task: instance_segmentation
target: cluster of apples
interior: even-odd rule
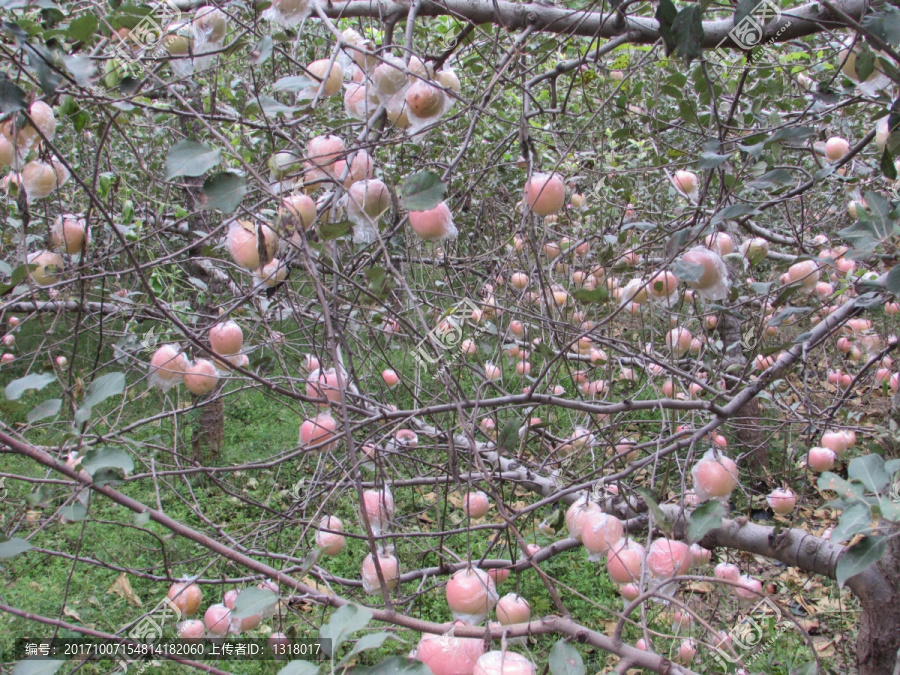
[[[250,363],[246,354],[241,353],[243,342],[243,331],[233,319],[214,325],[210,330],[209,339],[211,349],[225,358],[212,360],[201,358],[191,362],[178,346],[170,344],[159,347],[151,358],[150,367],[150,377],[151,385],[159,387],[165,391],[183,382],[189,391],[198,396],[207,394],[214,390],[219,382],[221,374],[230,371],[232,366],[245,367]]]
[[[168,25],[162,38],[159,49],[172,57],[170,64],[175,74],[183,77],[207,68],[211,65],[215,53],[223,48],[228,25],[228,15],[217,7],[208,6],[197,9],[191,20],[178,21]],[[127,37],[127,29],[120,36],[124,41]]]
[[[288,271],[285,263],[279,258],[275,257],[279,243],[279,235],[266,223],[256,223],[246,220],[235,220],[230,223],[225,239],[226,248],[237,264],[253,273],[255,285],[276,286],[287,278]]]
[[[51,238],[56,249],[70,255],[80,255],[86,242],[90,239],[85,219],[72,214],[64,214],[57,217],[51,229]],[[64,259],[57,251],[40,250],[29,253],[26,257],[26,263],[36,266],[30,272],[30,279],[39,286],[49,286],[58,282],[64,269]]]
[[[389,121],[398,128],[415,133],[438,122],[452,108],[461,88],[461,82],[452,67],[435,71],[432,63],[425,63],[414,54],[406,61],[388,52],[378,53],[373,43],[352,29],[346,29],[342,35],[343,49],[350,57],[347,61],[347,85],[344,95],[344,104],[347,115],[360,120],[368,120],[383,104]]]
[[[182,621],[177,628],[179,639],[196,639],[208,637],[224,637],[229,634],[238,635],[258,628],[263,620],[274,615],[275,605],[264,612],[240,618],[231,615],[240,592],[234,588],[225,593],[222,602],[210,605],[205,612],[203,619],[191,619],[199,610],[204,596],[198,585],[189,581],[173,583],[168,592],[169,601],[178,609]],[[258,588],[278,593],[278,586],[268,581],[258,584]],[[270,646],[276,651],[277,638],[284,635],[274,633],[270,639]]]
[[[35,101],[29,106],[28,113],[29,120],[22,114],[14,115],[0,126],[0,166],[14,170],[6,176],[0,184],[8,191],[14,187],[25,191],[28,203],[45,198],[66,183],[70,177],[69,171],[58,159],[52,158],[46,161],[40,157],[43,144],[42,134],[48,141],[54,139],[57,123],[53,109],[44,101]],[[27,162],[28,157],[35,153],[39,156]]]
[[[420,640],[415,651],[410,655],[426,665],[433,675],[536,675],[536,667],[527,657],[516,652],[496,650],[485,652],[484,640],[476,638],[459,638],[454,636],[453,629],[462,622],[455,622],[448,625],[449,630],[443,635],[424,634]]]

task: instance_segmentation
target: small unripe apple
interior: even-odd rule
[[[680,541],[664,538],[660,538],[653,541],[649,548],[646,561],[649,570],[658,578],[667,578],[677,575],[686,574],[690,569],[692,562],[692,556],[688,545]]]
[[[57,217],[51,230],[51,235],[55,246],[59,249],[69,254],[77,254],[82,251],[86,238],[86,233],[85,220],[69,214],[65,214]]]
[[[589,559],[599,560],[612,549],[618,546],[624,534],[624,525],[621,520],[614,516],[603,513],[599,509],[595,511],[588,511],[581,523],[581,540],[589,554]]]
[[[565,187],[561,178],[555,174],[535,173],[526,184],[524,194],[525,202],[530,210],[539,216],[548,216],[558,213],[562,208],[565,202]]]
[[[417,80],[410,85],[406,95],[406,101],[410,111],[414,116],[423,119],[431,119],[440,115],[445,105],[446,97],[444,91],[423,80]]]
[[[339,554],[343,549],[345,545],[345,537],[338,533],[344,530],[343,524],[341,520],[334,516],[324,516],[319,523],[319,527],[328,530],[332,530],[335,532],[326,532],[321,529],[316,532],[315,539],[316,546],[322,549],[323,554],[332,556]]]
[[[307,148],[307,157],[310,163],[315,167],[327,172],[331,172],[335,163],[342,158],[346,151],[344,143],[342,139],[334,135],[313,137],[309,142]]]
[[[739,585],[733,588],[736,595],[743,601],[752,602],[758,601],[762,596],[763,590],[761,581],[748,575],[742,575],[738,580]]]
[[[214,364],[210,361],[206,359],[200,359],[188,366],[187,370],[184,375],[184,382],[187,389],[192,393],[199,396],[207,394],[213,390],[217,385],[219,381],[219,374]]]
[[[679,647],[678,656],[680,662],[686,665],[692,663],[696,656],[697,652],[697,646],[695,641],[691,639],[683,639]]]
[[[164,345],[156,350],[151,360],[151,372],[158,378],[167,382],[180,378],[187,372],[189,364],[185,355],[181,353],[172,345]]]
[[[485,379],[490,381],[494,381],[500,378],[501,374],[500,368],[493,364],[488,362],[484,366]]]
[[[644,548],[638,542],[621,540],[618,546],[610,549],[607,555],[607,570],[613,582],[621,584],[632,583],[640,579],[644,555]]]
[[[834,162],[839,160],[849,153],[850,149],[850,145],[848,141],[841,137],[833,137],[828,139],[825,145],[825,156],[829,161]]]
[[[328,441],[335,436],[337,425],[336,421],[329,411],[325,411],[310,419],[305,420],[301,425],[299,435],[299,442],[302,447],[307,448],[315,448],[321,451],[328,451],[332,446]]]
[[[364,491],[363,498],[365,514],[376,534],[380,534],[382,530],[388,526],[394,514],[395,505],[393,496],[389,488],[385,488],[382,490],[376,490],[372,489]]]
[[[223,604],[214,604],[209,607],[205,613],[204,620],[208,634],[223,638],[231,628],[231,611]]]
[[[62,257],[57,253],[49,251],[37,251],[30,253],[25,260],[30,265],[38,266],[29,273],[31,278],[38,286],[47,286],[56,283],[59,279],[64,265]]]
[[[306,68],[314,80],[314,85],[313,90],[316,91],[322,86],[324,96],[333,96],[341,92],[343,81],[343,68],[337,61],[331,62],[331,59],[321,59],[311,62]]]
[[[381,588],[373,556],[370,552],[365,558],[362,564],[361,571],[361,576],[364,591],[369,595],[373,595],[381,592]],[[398,559],[393,555],[383,555],[379,552],[378,559],[378,563],[384,579],[387,590],[391,591],[398,585],[400,576]]]
[[[468,516],[472,518],[481,518],[488,514],[490,507],[490,501],[487,494],[479,490],[480,491],[470,492],[465,495],[463,501],[463,507]]]
[[[683,170],[680,170],[675,173],[673,178],[675,186],[680,192],[692,199],[697,198],[698,188],[698,180],[695,173]]]
[[[537,670],[533,663],[526,657],[512,651],[490,651],[482,655],[476,662],[472,675],[536,675]]]
[[[495,610],[497,618],[501,625],[509,625],[521,623],[529,623],[531,616],[531,608],[529,603],[522,597],[514,593],[509,593],[498,601]]]
[[[711,449],[704,457],[693,466],[692,473],[695,491],[702,502],[711,499],[726,500],[737,485],[738,481],[738,470],[734,461],[720,453],[716,456]]]
[[[418,236],[427,241],[434,241],[442,239],[448,236],[454,228],[451,211],[445,202],[441,202],[435,207],[425,211],[411,211],[408,216],[410,225]]]
[[[728,255],[734,251],[734,242],[731,236],[724,232],[716,232],[707,236],[705,240],[706,247],[722,256]]]
[[[234,320],[227,320],[226,322],[217,324],[210,329],[209,339],[211,348],[219,354],[226,355],[232,355],[236,354],[241,350],[243,343],[243,333],[239,325]]]
[[[791,489],[775,488],[767,497],[767,501],[770,507],[776,514],[785,515],[793,511],[796,504],[796,497]]]
[[[717,578],[737,582],[740,577],[740,570],[736,565],[726,562],[722,562],[717,564],[714,570],[714,574]]]
[[[66,357],[64,356],[58,356],[55,360],[56,363],[59,368],[64,368],[66,367],[68,362]]]
[[[200,620],[193,619],[184,621],[178,624],[177,632],[179,639],[199,639],[205,637],[206,629],[204,622]]]
[[[385,383],[389,389],[393,389],[398,385],[400,381],[399,377],[395,371],[390,369],[387,369],[382,372],[382,378]]]
[[[196,613],[199,608],[202,601],[202,591],[196,584],[188,582],[172,584],[168,592],[168,597],[172,602],[180,611],[182,617],[189,617]]]

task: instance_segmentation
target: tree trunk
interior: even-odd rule
[[[879,562],[851,580],[849,584],[859,597],[862,609],[856,643],[858,675],[897,675],[900,671],[900,583],[900,538],[900,529],[891,530],[884,555]]]
[[[193,455],[194,460],[204,466],[216,465],[222,450],[224,439],[224,407],[222,398],[217,397],[201,408],[199,416],[194,425],[192,437]]]
[[[734,423],[738,442],[739,453],[747,457],[751,473],[760,483],[768,484],[768,453],[759,419],[759,400],[754,398],[741,407]],[[725,357],[723,365],[726,369],[734,364],[742,368],[746,366],[747,360],[743,352],[743,333],[741,323],[738,318],[727,312],[721,312],[718,318],[718,331],[725,347]],[[737,382],[726,379],[726,386],[730,391],[737,386]]]

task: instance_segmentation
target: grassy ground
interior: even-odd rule
[[[92,500],[87,520],[63,525],[52,515],[72,494],[56,486],[30,542],[39,549],[3,562],[1,602],[44,616],[107,632],[117,632],[162,601],[168,585],[140,576],[199,575],[207,579],[240,577],[244,571],[210,558],[198,546],[101,499]],[[157,486],[150,478],[118,485],[124,493],[204,532],[221,524],[246,547],[302,557],[312,540],[299,521],[312,518],[327,495],[306,496],[298,505],[285,493],[301,478],[338,476],[343,455],[340,449],[330,456],[301,457],[278,468],[221,475],[219,484],[194,476],[189,483],[167,476]],[[841,664],[853,639],[854,607],[827,582],[746,558],[741,564],[776,585],[777,596],[818,639],[817,650]],[[226,399],[225,444],[218,466],[233,466],[257,461],[295,446],[300,415],[261,391],[250,388]],[[571,550],[541,564],[575,619],[588,627],[611,634],[622,602],[602,566],[588,561],[583,550]],[[198,413],[192,410],[174,420],[166,418],[130,433],[137,473],[172,466],[172,447],[190,456],[191,423]],[[424,486],[395,489],[399,532],[425,533],[439,529],[449,514],[458,512],[458,492]],[[762,641],[772,641],[750,665],[751,669],[780,675],[813,658],[799,632],[766,619],[761,622]],[[682,598],[715,627],[729,630],[747,613],[723,592],[705,583],[694,583]],[[420,618],[438,621],[451,620],[440,578],[407,584],[394,594]],[[291,609],[284,607],[250,636],[265,636],[276,630],[292,630],[299,637],[314,637],[331,612],[300,604]],[[129,390],[130,402],[123,416],[103,418],[114,411],[114,403],[100,405],[93,418],[102,420],[94,433],[178,404],[139,384]],[[501,584],[500,595],[516,591],[530,601],[535,616],[555,613],[550,597],[535,571],[529,570]],[[0,615],[0,662],[9,666],[16,637],[47,637],[51,630],[10,614]],[[398,538],[395,542],[403,571],[440,562],[437,538]],[[439,544],[445,559],[479,557],[489,546],[489,531],[477,530],[444,538]],[[321,562],[336,577],[358,580],[361,561],[368,551],[363,540],[350,538],[342,554]],[[391,466],[407,478],[426,474],[430,465],[446,461],[443,449],[422,447],[415,462],[391,458]],[[9,496],[0,508],[5,530],[20,520],[31,485],[8,480]],[[389,354],[392,366],[409,365],[404,347],[377,344],[364,375],[375,382]],[[408,644],[390,642],[357,658],[360,665],[372,665],[390,654],[406,654],[419,637],[400,630],[396,634]],[[41,391],[25,393],[20,407],[10,406],[4,411],[10,424],[23,423],[28,410],[41,401],[61,393],[56,384]],[[359,532],[349,489],[345,486],[328,500],[328,510]],[[544,545],[554,541],[536,528],[554,509],[546,508],[520,524],[526,539]],[[651,629],[672,636],[671,611],[652,603],[645,608]],[[278,662],[218,662],[227,671],[252,674],[279,672]],[[617,661],[602,652],[578,645],[589,672],[607,672]],[[44,470],[17,456],[3,455],[3,471],[44,478]],[[53,446],[64,439],[66,425],[51,425],[28,434],[31,441]],[[526,649],[539,666],[545,665],[555,638],[532,639]],[[99,561],[133,570],[126,576],[133,594],[112,592],[120,573],[88,562]],[[230,585],[204,585],[203,608],[219,601]],[[509,485],[500,485],[509,504],[524,506],[531,497]],[[680,640],[654,637],[655,650],[674,655]],[[22,364],[0,372],[0,386],[26,373]],[[401,407],[413,404],[402,388],[384,396]],[[76,370],[92,368],[94,355],[89,349],[77,357]],[[491,557],[519,556],[505,541],[491,551]],[[151,665],[149,672],[182,672],[181,666],[167,663]],[[623,638],[631,644],[643,635],[638,627],[628,624]],[[462,387],[475,396],[476,379],[462,371]],[[539,409],[534,413],[556,424],[575,423]],[[112,664],[86,665],[80,673],[109,672]],[[722,670],[705,652],[701,668],[713,673]],[[347,594],[361,603],[379,602],[355,589]],[[234,496],[238,494],[270,509],[251,506]],[[632,426],[619,431],[639,430],[641,420],[631,417]],[[174,637],[174,623],[164,626],[166,634]],[[512,392],[525,382],[507,381]],[[494,511],[486,520],[501,522]],[[31,340],[48,339],[35,331]],[[68,558],[43,551],[63,552]],[[806,608],[797,598],[808,598]],[[537,443],[528,452],[539,452]],[[25,526],[16,535],[31,531]]]

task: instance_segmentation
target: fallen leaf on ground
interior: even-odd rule
[[[134,592],[128,579],[126,573],[121,573],[115,580],[106,592],[106,594],[114,594],[124,599],[131,604],[135,606],[142,606],[142,602]]]

